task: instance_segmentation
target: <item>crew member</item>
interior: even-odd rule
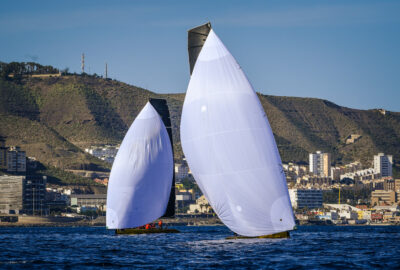
[[[162,228],[163,222],[161,221],[163,220],[159,220],[158,225],[161,230]]]

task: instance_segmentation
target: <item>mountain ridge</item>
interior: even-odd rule
[[[179,136],[180,115],[185,94],[158,94],[148,90],[113,80],[86,75],[71,75],[43,78],[23,77],[17,81],[0,79],[0,116],[0,135],[6,138],[7,145],[19,145],[26,150],[28,156],[34,156],[43,164],[62,169],[80,169],[84,168],[108,170],[110,166],[99,160],[86,154],[83,149],[91,145],[118,144],[141,109],[150,98],[166,98],[170,110],[176,159],[182,158]],[[332,153],[332,160],[335,165],[358,159],[367,165],[378,151],[393,155],[396,161],[400,156],[400,113],[386,111],[384,115],[380,110],[360,110],[343,107],[326,100],[310,98],[273,96],[257,93],[269,119],[283,162],[289,161],[307,163],[309,152],[320,150]],[[360,138],[352,144],[346,144],[346,139],[352,134],[360,134]]]

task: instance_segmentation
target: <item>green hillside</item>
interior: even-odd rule
[[[184,94],[158,94],[120,82],[87,75],[66,75],[60,77],[36,78],[21,76],[17,79],[4,78],[0,79],[0,135],[6,138],[7,145],[18,145],[27,151],[27,156],[34,156],[46,167],[59,169],[83,169],[106,170],[111,167],[102,161],[85,154],[82,149],[90,145],[120,143],[129,126],[150,97],[165,98],[169,106],[172,120],[175,154],[176,159],[182,157],[179,139],[179,126]],[[359,110],[341,107],[328,101],[319,99],[270,96],[259,94],[260,100],[269,118],[283,161],[308,162],[308,153],[317,150],[330,151],[333,155],[333,162],[340,163],[358,159],[366,163],[379,151],[394,155],[397,161],[400,156],[400,113],[390,112],[383,114],[377,110]],[[346,138],[352,134],[360,134],[361,138],[354,143],[346,145]],[[68,176],[58,177],[60,181],[68,181]]]

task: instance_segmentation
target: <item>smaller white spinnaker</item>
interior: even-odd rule
[[[173,174],[173,161],[172,148],[167,131],[159,115],[152,105],[148,102],[136,118],[129,129],[120,147],[112,167],[107,195],[107,207],[106,224],[109,229],[118,229],[133,228],[144,225],[157,219],[165,213],[170,194]]]

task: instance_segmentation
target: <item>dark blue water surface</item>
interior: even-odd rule
[[[63,268],[80,269],[108,268],[191,269],[225,268],[268,269],[373,269],[377,268],[392,269],[400,269],[400,227],[385,226],[377,227],[368,226],[350,227],[325,227],[315,226],[301,227],[292,233],[290,239],[260,239],[224,240],[232,234],[227,228],[222,227],[177,227],[182,233],[174,234],[130,235],[116,236],[113,232],[100,227],[49,228],[43,227],[19,228],[0,228],[0,268],[57,269]]]

